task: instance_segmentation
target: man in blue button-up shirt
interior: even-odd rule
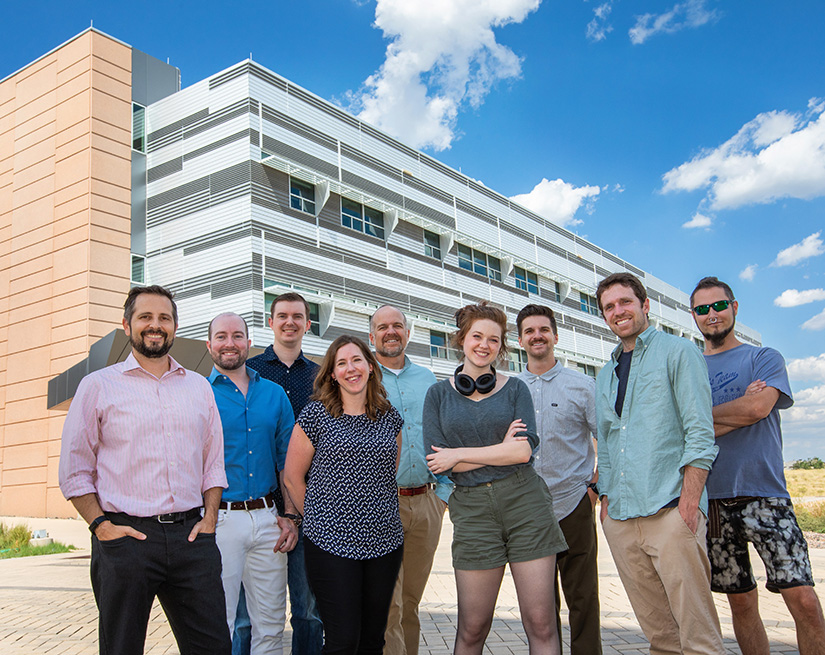
[[[294,423],[293,412],[285,392],[276,384],[263,379],[246,365],[250,342],[246,322],[237,314],[221,314],[210,323],[207,346],[215,366],[209,378],[220,414],[224,437],[224,455],[228,486],[223,492],[216,533],[223,565],[222,576],[230,634],[234,634],[234,625],[240,590],[243,582],[252,626],[251,653],[257,655],[281,653],[286,601],[286,552],[294,548],[297,538],[297,529],[291,520],[277,515],[273,493],[279,486],[279,471],[283,469],[288,444]]]
[[[400,513],[404,531],[404,558],[395,589],[385,636],[385,655],[418,655],[420,635],[418,606],[426,586],[439,539],[444,511],[453,486],[445,475],[434,476],[429,470],[425,456],[422,427],[423,405],[427,390],[437,380],[431,371],[410,361],[405,352],[410,333],[405,315],[394,306],[386,305],[379,308],[370,319],[370,339],[383,373],[383,382],[388,398],[404,419],[400,461],[397,474]]]
[[[716,455],[707,368],[699,349],[689,340],[659,332],[648,323],[649,301],[643,283],[627,272],[607,276],[597,288],[597,299],[605,321],[621,342],[597,377],[598,470],[603,529],[636,617],[650,643],[651,653],[724,654],[719,623],[710,589],[710,568],[705,544],[707,501],[704,483]]]

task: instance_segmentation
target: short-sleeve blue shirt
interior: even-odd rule
[[[403,542],[403,528],[400,520],[395,468],[398,454],[397,436],[404,422],[394,406],[372,422],[366,414],[331,416],[321,402],[311,401],[299,415],[298,422],[316,450],[309,469],[304,508],[304,534],[318,547],[337,556],[358,560],[380,557],[398,548]]]
[[[719,453],[707,481],[708,494],[711,499],[747,496],[789,498],[783,470],[782,439],[779,410],[792,406],[793,400],[784,360],[780,353],[773,349],[742,344],[734,348],[717,354],[705,356],[708,368],[714,406],[729,402],[743,396],[748,385],[758,378],[781,393],[769,416],[751,425],[740,428],[718,438]]]

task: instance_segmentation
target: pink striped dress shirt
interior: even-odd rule
[[[170,357],[171,369],[159,379],[142,368],[131,352],[125,361],[91,373],[82,380],[73,399],[63,428],[59,475],[60,488],[67,499],[95,492],[104,511],[122,512],[135,516],[147,516],[188,510],[203,505],[202,493],[209,488],[228,486],[224,469],[222,426],[210,384],[203,376],[183,368]]]

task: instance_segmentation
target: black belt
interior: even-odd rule
[[[145,517],[138,517],[122,513],[123,516],[127,516],[132,520],[140,522],[158,522],[164,524],[181,523],[187,520],[201,517],[201,508],[194,508],[187,511],[175,512]],[[107,515],[111,514],[116,516],[120,513],[106,512]]]

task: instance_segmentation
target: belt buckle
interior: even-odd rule
[[[169,513],[167,514],[158,515],[157,518],[158,522],[162,524],[172,524],[176,522],[175,517],[175,513]],[[167,519],[169,520],[164,520]]]
[[[245,511],[251,511],[247,503],[249,502],[253,502],[250,500],[245,500],[243,501],[242,501],[244,508]]]

